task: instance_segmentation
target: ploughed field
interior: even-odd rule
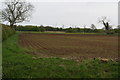
[[[48,34],[30,33],[21,33],[19,37],[19,42],[22,47],[27,48],[32,51],[29,52],[29,53],[37,55],[41,57],[59,57],[71,59],[75,60],[79,60],[92,58],[103,57],[101,58],[117,59],[118,57],[118,36],[112,35],[100,35],[82,34]]]

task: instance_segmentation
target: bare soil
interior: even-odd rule
[[[37,51],[31,52],[29,52],[29,53],[37,55],[40,57],[59,57],[71,59],[75,60],[79,60],[91,58],[97,58],[97,57],[113,59],[118,59],[118,36],[112,35],[103,35],[85,34],[48,34],[30,33],[23,33],[18,37],[20,38],[19,41],[20,45],[25,48],[36,50]]]

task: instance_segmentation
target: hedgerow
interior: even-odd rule
[[[1,27],[2,25],[2,41],[6,40],[6,39],[15,33],[15,29],[10,27],[10,26],[2,24]]]

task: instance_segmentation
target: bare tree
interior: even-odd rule
[[[117,29],[120,29],[120,25],[119,26],[118,24]]]
[[[4,2],[5,6],[5,8],[1,11],[2,15],[1,13],[1,18],[3,22],[5,21],[9,22],[11,27],[12,27],[17,23],[18,23],[29,20],[29,18],[30,14],[34,7],[34,6],[27,2],[23,1],[22,2],[19,0],[11,0],[8,2]]]
[[[86,25],[84,25],[84,32],[84,34],[86,30],[85,29],[86,29]]]
[[[112,33],[110,32],[111,28],[109,24],[110,21],[106,18],[108,17],[101,17],[103,18],[99,19],[99,23],[102,23],[104,26],[107,34],[108,34]]]
[[[96,26],[93,24],[91,24],[91,29],[94,30],[96,29]]]

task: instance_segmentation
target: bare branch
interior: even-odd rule
[[[6,7],[4,10],[3,9],[1,13],[2,13],[1,19],[4,21],[8,21],[10,24],[10,26],[13,26],[15,23],[19,23],[27,20],[28,19],[29,19],[30,14],[34,7],[32,7],[34,6],[29,3],[22,1],[21,3],[20,0],[9,0],[9,2],[5,2]]]
[[[110,20],[106,19],[108,18],[104,16],[103,18],[102,16],[102,18],[98,20],[100,24],[101,22],[104,26],[107,33],[108,34],[109,34],[111,29],[112,29],[112,26],[109,25]]]

